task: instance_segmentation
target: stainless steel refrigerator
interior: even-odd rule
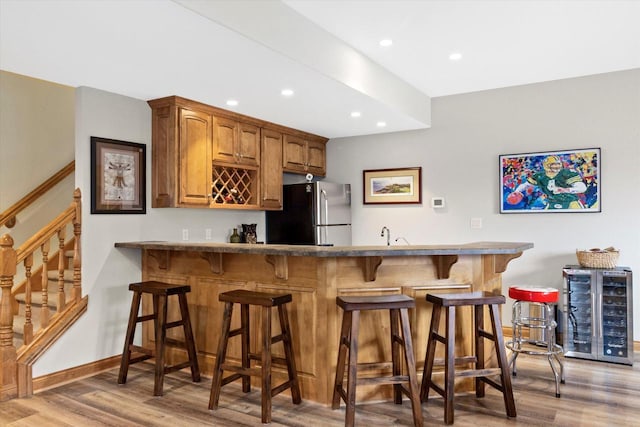
[[[283,190],[283,211],[266,211],[266,242],[272,244],[312,245],[333,246],[346,246],[351,245],[351,184],[339,184],[319,181],[319,182],[284,185]]]

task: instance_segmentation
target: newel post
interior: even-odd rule
[[[13,284],[13,279],[16,273],[17,254],[13,247],[14,241],[10,235],[6,234],[0,237],[0,290],[1,294],[0,307],[0,401],[11,399],[17,395],[16,364],[16,349],[13,343],[13,313],[11,301],[11,291]]]

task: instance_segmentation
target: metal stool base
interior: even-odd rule
[[[553,372],[555,381],[556,391],[556,397],[560,398],[560,383],[565,384],[564,370],[559,355],[563,353],[563,347],[555,343],[556,336],[555,333],[557,324],[552,315],[552,306],[546,303],[527,301],[516,301],[513,306],[512,324],[513,326],[513,339],[505,343],[506,347],[513,352],[508,362],[513,376],[517,376],[516,363],[517,356],[522,353],[537,356],[546,356]],[[545,329],[547,340],[543,341],[530,338],[523,338],[522,331],[523,327],[528,328],[530,333],[532,330],[541,329]],[[541,307],[544,317],[522,316],[522,304],[529,304],[529,315],[533,306]]]

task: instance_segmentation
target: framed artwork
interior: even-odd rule
[[[601,175],[600,171],[601,155],[599,148],[503,155],[499,155],[500,180],[500,213],[527,213],[536,212],[543,213],[566,212],[601,212]]]
[[[146,173],[145,169],[146,153],[146,145],[91,136],[91,214],[146,214]]]
[[[411,167],[409,168],[366,170],[363,171],[363,204],[421,204],[421,167]]]

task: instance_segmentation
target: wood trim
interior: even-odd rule
[[[207,252],[199,253],[201,257],[209,262],[210,266],[211,272],[219,275],[224,273],[223,265],[223,257],[222,253],[214,252],[213,253]],[[158,268],[162,268],[161,266]],[[168,259],[167,262],[168,265]],[[167,252],[169,251],[164,251]]]
[[[369,256],[364,258],[364,271],[365,281],[376,281],[377,271],[383,260],[383,256]]]
[[[116,355],[111,357],[75,367],[45,375],[34,379],[33,382],[33,391],[38,392],[42,391],[81,379],[93,376],[97,374],[117,367],[120,363],[121,355]]]
[[[522,255],[522,251],[514,254],[498,254],[494,255],[495,262],[494,263],[494,273],[501,273],[505,272],[508,264],[511,260],[519,257]]]
[[[288,261],[287,256],[283,255],[265,255],[265,261],[274,267],[275,276],[280,279],[287,280],[288,278]]]
[[[0,226],[5,225],[9,228],[12,228],[12,222],[15,226],[15,219],[16,215],[26,208],[61,181],[69,175],[75,170],[75,159],[45,181],[13,205],[3,212],[0,216]]]
[[[451,268],[458,260],[458,255],[431,255],[434,265],[436,269],[436,277],[439,279],[448,279],[450,276],[450,272]]]
[[[217,117],[223,117],[237,121],[254,125],[255,126],[293,135],[297,135],[313,139],[319,142],[326,143],[328,138],[313,134],[249,116],[244,115],[231,111],[219,108],[196,101],[191,100],[177,96],[170,96],[148,101],[149,106],[153,109],[173,105],[190,109],[194,109],[208,113]]]
[[[160,250],[147,249],[146,252],[148,256],[154,258],[158,264],[158,268],[166,271],[169,267],[170,251]]]

